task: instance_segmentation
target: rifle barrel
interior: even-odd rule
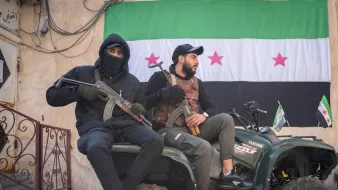
[[[60,79],[63,81],[61,82],[67,82],[73,84],[80,85],[81,84],[90,86],[95,87],[95,85],[93,84],[88,83],[84,82],[71,79],[65,78]]]

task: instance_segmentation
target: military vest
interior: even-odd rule
[[[199,90],[198,79],[195,77],[190,78],[192,79],[187,80],[181,79],[172,74],[167,71],[165,71],[166,75],[170,79],[172,84],[174,85],[178,85],[180,87],[185,91],[187,100],[192,108],[192,112],[198,113],[199,107],[198,103],[197,103],[199,95]],[[159,123],[157,124],[165,125],[172,112],[177,108],[177,105],[161,104],[160,104],[153,108],[153,119],[154,123]],[[183,114],[182,114],[176,119],[175,124],[181,127],[185,125],[185,118]]]

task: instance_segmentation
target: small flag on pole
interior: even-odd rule
[[[325,128],[326,128],[331,126],[333,121],[332,114],[327,98],[326,98],[324,94],[319,104],[318,108],[316,112],[316,117],[319,123]]]
[[[286,122],[287,123],[288,123],[285,117],[285,114],[283,109],[279,101],[278,102],[279,105],[274,119],[273,127],[275,130],[279,132]]]

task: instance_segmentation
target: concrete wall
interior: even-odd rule
[[[331,66],[331,100],[330,98],[331,107],[333,115],[333,119],[335,119],[334,123],[333,128],[327,130],[323,129],[322,129],[320,134],[323,139],[328,143],[335,147],[337,150],[338,148],[338,143],[337,139],[338,131],[338,79],[338,53],[337,55],[338,49],[338,21],[337,23],[338,15],[337,13],[338,9],[337,5],[338,1],[336,0],[329,0],[328,2],[329,18],[329,22],[330,28],[329,32],[330,44]]]
[[[54,108],[47,105],[45,97],[46,89],[59,77],[70,69],[78,65],[93,64],[98,56],[98,50],[103,39],[103,16],[96,25],[93,42],[86,53],[79,57],[68,59],[58,53],[54,54],[41,53],[21,45],[21,56],[20,69],[18,81],[18,91],[16,107],[18,110],[38,120],[42,123],[64,128],[70,129],[72,133],[72,139],[71,143],[72,149],[72,184],[74,189],[102,189],[97,178],[85,156],[78,152],[76,144],[78,137],[77,131],[75,127],[74,103],[66,107]],[[82,0],[59,0],[50,2],[51,13],[56,24],[67,31],[74,31],[80,27],[95,14],[86,10],[82,4]],[[338,119],[338,70],[338,59],[336,54],[338,46],[337,43],[337,18],[334,0],[329,0],[330,24],[331,53],[332,59],[332,83],[331,102],[334,118]],[[326,142],[331,144],[338,148],[335,137],[338,133],[338,126],[336,121],[332,129],[312,128],[284,128],[280,134],[306,135],[314,135],[323,138]],[[20,23],[20,27],[25,30],[30,32],[36,30],[37,19],[32,6],[24,6],[21,8]],[[57,47],[61,49],[67,47],[76,40],[78,36],[67,37],[58,35],[52,32],[53,38]],[[71,50],[63,53],[70,56],[82,53],[87,49],[94,31],[92,31],[84,41]],[[49,33],[44,37],[40,37],[41,42],[40,46],[50,49],[54,49],[50,39]],[[38,39],[24,33],[20,32],[22,42],[29,44],[34,44],[32,40],[38,43]],[[104,0],[96,1],[87,1],[87,5],[93,9],[98,9],[102,4]],[[44,23],[46,12],[44,12],[40,22]]]
[[[74,104],[65,107],[55,108],[48,105],[45,97],[46,89],[50,86],[63,74],[73,67],[80,65],[93,64],[98,56],[98,51],[103,39],[103,16],[97,23],[95,27],[95,33],[93,41],[87,52],[83,55],[72,59],[66,58],[59,53],[53,54],[41,53],[33,50],[25,46],[21,46],[21,56],[17,102],[16,106],[18,110],[38,120],[42,123],[64,128],[70,129],[72,134],[71,143],[72,149],[71,153],[72,167],[72,185],[74,189],[87,189],[98,190],[102,188],[95,174],[86,157],[79,153],[76,145],[78,138],[77,130],[75,126]],[[96,14],[86,10],[82,4],[82,0],[60,0],[56,1],[49,1],[52,15],[55,22],[60,27],[68,31],[74,31],[90,20]],[[21,8],[20,23],[20,27],[25,30],[31,32],[36,30],[37,22],[37,15],[34,14],[34,10],[32,6],[24,6]],[[75,36],[67,37],[58,35],[54,32],[52,32],[53,39],[56,46],[61,49],[67,47],[74,42],[80,36]],[[71,56],[83,53],[87,48],[94,33],[92,30],[86,39],[81,43],[63,54]],[[39,40],[21,31],[22,42],[34,45],[32,38],[37,44]],[[42,47],[53,49],[49,34],[44,37],[40,37]],[[104,0],[99,1],[87,1],[87,6],[95,10],[100,8]],[[41,17],[41,23],[45,23],[45,17]],[[46,15],[45,11],[42,15]]]

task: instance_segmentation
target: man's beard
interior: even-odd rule
[[[187,77],[191,77],[195,75],[196,73],[197,72],[193,70],[193,67],[189,67],[187,63],[186,62],[184,63],[182,68],[185,73]]]

